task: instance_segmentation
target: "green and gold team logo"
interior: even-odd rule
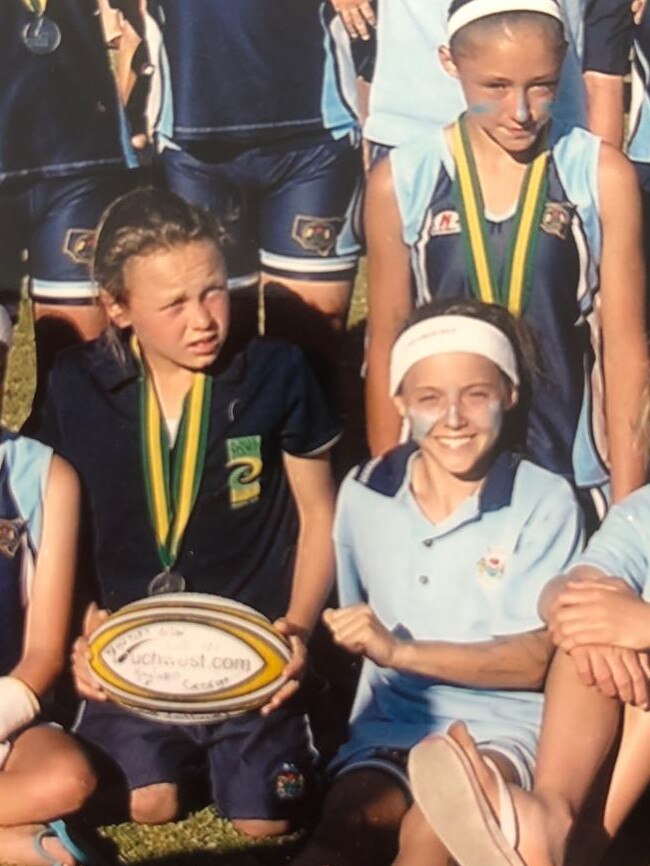
[[[262,470],[261,447],[261,436],[256,435],[226,439],[227,468],[231,470],[228,479],[230,502],[232,508],[238,508],[258,500],[262,489],[259,480]]]

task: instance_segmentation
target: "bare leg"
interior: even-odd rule
[[[33,842],[44,823],[79,809],[94,790],[95,780],[84,754],[74,740],[56,728],[41,726],[28,730],[18,738],[0,775],[0,861],[36,865],[44,862],[35,850]],[[56,838],[45,838],[42,843],[46,851],[66,866],[72,866],[76,861]]]
[[[335,783],[326,798],[321,819],[306,847],[293,862],[291,866],[380,866],[391,863],[397,849],[399,827],[408,807],[406,795],[401,786],[387,774],[373,769],[360,769],[343,776]]]
[[[179,810],[179,799],[177,785],[170,783],[158,783],[135,789],[130,794],[130,811],[132,820],[137,823],[148,824],[162,824],[172,821],[177,817]]]
[[[581,682],[570,658],[558,650],[551,667],[546,688],[546,702],[538,755],[537,774],[533,794],[525,792],[516,785],[508,785],[517,814],[519,827],[518,852],[528,866],[560,866],[564,863],[567,840],[599,769],[608,754],[617,734],[620,715],[620,704]],[[495,778],[463,724],[458,723],[450,728],[449,733],[464,750],[474,769],[478,781],[496,815],[498,811],[498,793]]]
[[[450,866],[455,862],[445,847],[435,834],[417,804],[414,804],[404,818],[400,830],[399,853],[392,866]],[[510,762],[500,753],[481,750],[482,755],[489,757],[498,768],[505,780],[516,784],[518,779],[517,774]],[[445,785],[445,780],[441,778],[441,785]]]

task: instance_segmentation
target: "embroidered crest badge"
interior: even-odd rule
[[[430,230],[430,237],[457,234],[461,233],[461,226],[459,216],[457,212],[452,210],[445,210],[433,215]]]
[[[502,578],[505,572],[506,562],[505,554],[501,551],[490,549],[485,556],[480,559],[477,564],[477,569],[479,578],[487,579],[491,582]]]
[[[226,468],[230,470],[228,481],[229,494],[231,508],[238,508],[258,500],[261,493],[261,487],[259,479],[263,466],[261,452],[261,438],[258,434],[226,439],[226,451],[227,457]]]
[[[572,206],[566,203],[556,202],[545,202],[541,220],[541,227],[547,234],[554,235],[563,241],[567,238],[572,216]]]
[[[315,217],[303,215],[297,215],[294,220],[292,230],[292,237],[304,250],[324,257],[330,255],[334,249],[336,242],[344,223],[344,219],[339,217]]]
[[[281,767],[281,772],[276,776],[275,783],[275,792],[278,799],[285,801],[301,799],[305,792],[305,779],[303,775],[294,764],[284,763]]]
[[[14,558],[20,546],[22,536],[25,530],[25,524],[23,520],[19,518],[13,519],[0,519],[0,554],[10,558]]]

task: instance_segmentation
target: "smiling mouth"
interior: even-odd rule
[[[443,446],[452,450],[456,450],[467,445],[471,442],[472,438],[471,436],[455,437],[444,437],[438,436],[437,441]]]

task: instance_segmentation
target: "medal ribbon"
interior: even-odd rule
[[[32,13],[39,18],[43,17],[46,11],[48,0],[22,0],[24,6]]]
[[[549,153],[545,146],[527,168],[519,198],[502,281],[497,281],[480,183],[466,126],[466,119],[464,114],[454,126],[452,133],[456,173],[454,191],[458,208],[464,252],[474,294],[484,302],[502,304],[515,316],[520,315],[525,303],[529,288],[543,206],[546,198],[548,183],[546,171]]]
[[[203,373],[195,373],[191,387],[185,399],[175,447],[170,449],[168,436],[163,422],[153,381],[142,358],[137,340],[132,336],[131,346],[141,366],[140,409],[141,453],[146,496],[160,560],[166,570],[170,570],[176,561],[185,530],[194,506],[202,478],[205,461],[213,379]]]

